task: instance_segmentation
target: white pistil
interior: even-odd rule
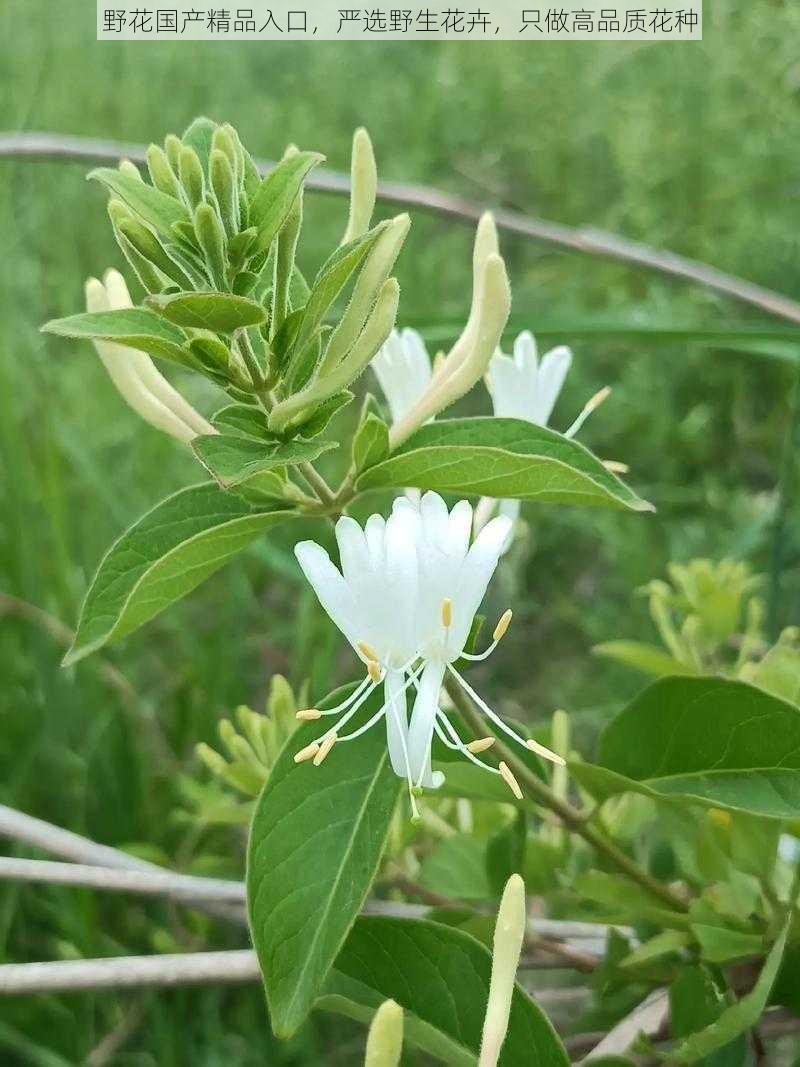
[[[611,387],[605,386],[592,396],[587,402],[571,426],[565,431],[564,436],[570,438],[574,436],[580,429],[591,413],[604,402],[611,393]]]
[[[294,757],[294,762],[298,764],[306,761],[316,756],[319,751],[320,747],[318,743],[314,741],[297,752]]]
[[[523,800],[523,793],[519,784],[515,776],[506,763],[501,761],[498,767],[500,774],[511,790],[517,800]]]

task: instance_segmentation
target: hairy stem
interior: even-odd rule
[[[686,902],[668,886],[658,881],[610,840],[587,823],[583,813],[568,801],[559,797],[520,760],[510,748],[498,739],[495,743],[494,750],[509,766],[522,786],[539,804],[555,814],[570,831],[583,839],[610,862],[645,889],[649,894],[673,910],[684,912],[688,910]],[[485,733],[485,722],[470,699],[451,678],[444,683],[448,693],[456,706],[478,737]]]

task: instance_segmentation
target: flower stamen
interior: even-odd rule
[[[441,617],[443,626],[447,629],[452,625],[453,609],[452,600],[449,598],[444,598],[441,605]]]
[[[532,739],[526,740],[526,747],[533,752],[543,758],[559,766],[566,766],[566,760],[556,753]]]
[[[513,617],[513,612],[509,607],[500,618],[493,632],[493,641],[495,644],[499,642],[508,630]]]
[[[371,645],[364,641],[358,641],[356,647],[363,655],[368,662],[379,662],[379,657]]]
[[[313,758],[313,765],[318,768],[325,759],[338,739],[336,732],[330,732],[323,740]]]
[[[506,763],[501,761],[498,767],[500,774],[511,790],[517,800],[523,800],[523,793],[519,784],[515,776]]]
[[[306,761],[315,757],[319,751],[320,747],[318,743],[314,741],[297,752],[294,757],[294,762],[297,764]]]
[[[369,660],[367,666],[367,670],[369,677],[372,681],[373,685],[379,683],[381,679],[381,671],[380,664],[375,660]]]
[[[483,738],[474,740],[470,742],[465,746],[468,751],[476,754],[485,751],[494,745],[496,739],[492,736],[488,736]]]
[[[298,710],[295,715],[295,718],[299,721],[315,721],[322,717],[322,712],[314,708],[309,708],[302,710]]]
[[[623,462],[612,460],[602,460],[603,465],[609,472],[617,474],[627,474],[630,469],[629,465]]]
[[[610,386],[605,386],[592,396],[587,402],[577,417],[569,428],[565,431],[564,436],[570,438],[574,436],[580,429],[590,414],[605,401],[611,392]]]

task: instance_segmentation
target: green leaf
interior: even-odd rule
[[[170,295],[153,295],[146,302],[162,316],[174,324],[185,328],[202,329],[220,333],[231,333],[238,329],[259,324],[265,321],[266,315],[261,305],[242,296],[216,292],[183,292]]]
[[[386,423],[374,413],[368,412],[358,428],[353,440],[352,449],[353,462],[357,471],[361,472],[385,459],[389,453],[389,432]]]
[[[113,168],[97,168],[87,175],[88,180],[98,180],[124,201],[142,220],[169,237],[173,237],[171,227],[177,223],[191,221],[188,211],[181,202],[146,183]]]
[[[700,946],[703,958],[712,963],[721,963],[747,956],[757,955],[764,950],[764,941],[760,935],[742,932],[725,927],[708,925],[703,923],[693,923],[690,928]]]
[[[322,765],[294,764],[294,754],[325,730],[312,722],[298,730],[279,756],[258,802],[251,827],[247,868],[248,909],[253,940],[263,974],[273,1028],[280,1037],[292,1034],[307,1016],[356,917],[378,869],[401,784],[391,769],[382,726],[369,731],[355,743],[335,746]],[[357,716],[356,725],[379,710],[383,697],[380,689]],[[332,694],[320,707],[334,706],[342,692]]]
[[[800,709],[747,683],[719,678],[669,677],[652,684],[609,724],[602,737],[599,757],[602,767],[575,762],[569,766],[576,779],[599,800],[631,790],[653,798],[696,803],[778,819],[796,818],[800,813]]]
[[[194,356],[183,347],[187,337],[182,330],[160,318],[156,313],[146,308],[131,308],[117,310],[78,314],[48,322],[42,327],[41,331],[71,338],[112,341],[185,366],[194,364]]]
[[[628,640],[617,640],[596,645],[592,649],[593,654],[608,658],[652,676],[663,677],[674,675],[685,675],[695,673],[691,665],[678,660],[657,646],[643,642]]]
[[[315,440],[311,442],[299,440],[285,441],[273,438],[272,444],[235,434],[198,435],[191,443],[192,450],[203,465],[224,488],[230,488],[248,480],[259,474],[283,467],[313,460],[325,452],[336,447],[336,442]]]
[[[299,424],[293,423],[290,431],[303,439],[309,440],[317,436],[325,430],[332,419],[346,406],[352,401],[354,394],[348,390],[344,390],[326,399],[311,413],[309,418]]]
[[[216,412],[211,419],[212,424],[223,433],[229,432],[267,442],[274,445],[277,437],[268,429],[267,415],[260,407],[244,404],[229,404]]]
[[[622,960],[618,966],[625,968],[632,968],[658,960],[667,955],[675,953],[689,945],[691,939],[686,932],[679,930],[665,930],[646,941]]]
[[[411,486],[439,491],[567,504],[592,505],[644,511],[654,510],[651,505],[642,500],[582,445],[551,430],[516,419],[477,417],[436,421],[423,426],[386,460],[362,473],[357,482],[357,489]]]
[[[337,959],[335,969],[317,1006],[366,1021],[380,1002],[390,997],[400,1004],[406,1014],[405,1033],[409,1042],[427,1051],[453,1067],[476,1067],[489,988],[491,957],[489,951],[470,935],[446,925],[420,920],[406,920],[378,917],[359,918]],[[513,995],[508,1031],[498,1063],[500,1067],[567,1067],[569,1060],[556,1032],[535,1003],[516,985]]]
[[[432,851],[424,860],[419,871],[418,880],[421,885],[434,892],[456,899],[489,899],[493,896],[486,870],[486,846],[473,835],[459,833],[445,839],[436,845]]]
[[[670,1052],[668,1058],[670,1063],[694,1063],[727,1045],[737,1037],[757,1024],[767,1004],[771,990],[781,963],[791,923],[791,917],[783,928],[767,957],[758,979],[751,992],[732,1005],[724,1009],[717,1019],[698,1032],[689,1036]]]
[[[75,639],[64,660],[64,666],[72,664],[111,641],[125,636],[195,588],[229,559],[273,525],[292,515],[289,510],[264,510],[251,506],[237,496],[223,493],[211,482],[180,490],[160,503],[131,526],[111,547],[101,562],[84,601]]]
[[[288,217],[307,173],[310,169],[324,160],[324,156],[314,152],[297,152],[280,162],[262,182],[250,203],[249,225],[259,229],[256,248],[261,251],[267,251]]]
[[[182,136],[181,140],[185,146],[193,149],[197,154],[201,162],[204,172],[208,172],[208,163],[213,140],[213,136],[218,124],[206,117],[201,116],[193,120]]]
[[[728,994],[720,974],[703,964],[692,966],[683,966],[670,986],[669,992],[670,1006],[670,1028],[674,1037],[683,1038],[715,1022],[728,1005]],[[704,1067],[741,1067],[749,1061],[746,1037],[740,1035],[727,1045],[697,1062]]]
[[[604,908],[603,914],[609,916],[611,921],[629,922],[634,919],[649,922],[672,929],[685,930],[689,924],[689,917],[684,913],[670,910],[653,902],[653,898],[644,888],[620,875],[614,875],[598,870],[589,870],[578,876],[575,882],[575,891]]]

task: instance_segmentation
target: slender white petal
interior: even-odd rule
[[[407,765],[410,761],[407,754],[408,722],[406,688],[403,683],[402,672],[388,670],[385,681],[387,746],[392,769],[397,776],[404,778],[411,772]]]
[[[573,359],[571,351],[567,346],[559,346],[549,352],[542,358],[536,380],[534,400],[535,418],[530,420],[540,425],[547,425]]]
[[[429,387],[432,375],[431,361],[421,336],[414,330],[407,328],[400,332],[394,329],[373,360],[372,366],[389,406],[393,423],[399,421],[412,409]]]
[[[356,602],[349,587],[325,550],[314,542],[304,541],[295,545],[295,555],[305,575],[315,592],[323,608],[354,647],[360,639],[366,641],[367,637],[359,633],[359,613]]]
[[[410,721],[408,737],[408,749],[411,775],[415,784],[425,785],[430,777],[430,749],[445,667],[441,662],[431,661],[426,664],[422,674]]]

